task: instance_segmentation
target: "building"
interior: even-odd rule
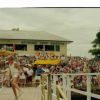
[[[39,31],[26,31],[18,30],[20,31],[13,30],[15,31],[11,30],[0,30],[0,49],[2,49],[13,50],[19,54],[20,55],[32,55],[40,53],[42,50],[42,52],[46,51],[46,53],[58,55],[66,55],[67,53],[67,44],[71,43],[73,41],[68,40],[53,34],[47,33],[49,32]]]

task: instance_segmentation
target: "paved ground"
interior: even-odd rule
[[[40,100],[40,89],[38,88],[31,87],[27,88],[22,88],[23,94],[19,99],[20,100]],[[15,100],[14,97],[13,93],[11,88],[3,88],[0,92],[0,100]]]

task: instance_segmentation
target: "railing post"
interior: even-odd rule
[[[48,78],[48,93],[47,100],[52,100],[52,94],[51,89],[52,91],[51,84],[51,78],[49,73]]]
[[[91,76],[89,75],[87,75],[87,93],[91,93]],[[91,96],[89,95],[87,95],[87,100],[91,100]]]
[[[1,87],[2,89],[4,84],[3,80],[4,82],[4,78],[3,74],[0,74],[1,80],[2,80],[1,85]],[[0,90],[1,91],[3,89]]]
[[[45,100],[45,82],[44,77],[45,76],[41,75],[41,100]]]
[[[53,93],[56,94],[56,86],[57,76],[55,75],[53,75]]]
[[[57,99],[55,100],[60,100],[60,94],[58,90],[58,88],[56,88],[56,94],[57,98],[56,96]]]
[[[66,85],[67,87],[66,75],[62,75],[63,81],[63,90],[66,96]]]
[[[41,85],[41,100],[43,100],[43,85],[42,74],[41,76],[41,83],[40,81]]]
[[[45,100],[45,89],[44,84],[43,75],[41,75],[41,100]]]
[[[70,77],[71,76],[67,75],[67,96],[68,100],[71,100],[71,82]]]

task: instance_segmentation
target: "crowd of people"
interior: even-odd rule
[[[38,84],[38,82],[39,82],[41,74],[44,73],[48,74],[49,73],[54,74],[71,73],[99,73],[100,71],[100,59],[91,59],[84,57],[67,57],[63,55],[62,56],[50,55],[48,57],[46,53],[41,54],[41,52],[39,55],[29,56],[18,56],[17,54],[5,56],[4,55],[0,56],[0,69],[7,70],[9,70],[9,66],[10,62],[9,61],[9,57],[13,57],[15,62],[20,66],[21,72],[19,79],[20,79],[19,85],[23,86],[26,85],[24,86],[28,85],[26,86],[32,86],[32,82],[34,78]],[[87,79],[86,76],[82,76],[82,75],[80,76],[75,76],[72,81],[73,85],[73,87],[81,87],[86,88],[86,83]],[[35,65],[34,62],[40,59],[44,60],[47,59],[60,59],[60,63],[56,65],[53,64],[49,65]],[[93,76],[91,82],[92,80],[92,85],[95,86],[99,86],[100,88],[100,75],[98,76],[94,75],[96,76]],[[9,73],[5,73],[5,82],[6,86],[7,86],[11,85],[9,83]],[[63,79],[60,79],[57,81],[61,80]]]
[[[66,57],[68,58],[64,58],[61,63],[62,64],[56,65],[54,67],[54,65],[50,67],[50,73],[55,74],[70,73],[100,73],[100,59],[90,59],[83,57]],[[73,77],[72,78],[71,83],[72,81],[72,87],[76,88],[80,88],[84,90],[85,89],[86,91],[87,83],[87,77],[84,75],[77,75]],[[93,87],[100,88],[100,75],[93,75],[91,81],[92,88]],[[60,82],[62,82],[62,79],[60,78],[57,80]]]

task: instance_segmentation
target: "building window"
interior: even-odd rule
[[[15,50],[18,50],[27,51],[27,45],[15,44]]]
[[[55,48],[56,51],[60,51],[60,46],[58,45],[56,45]]]
[[[13,44],[6,44],[6,50],[11,51],[13,51],[14,47],[13,49]]]
[[[14,45],[12,44],[6,44],[6,46],[10,47]]]
[[[54,51],[54,45],[45,45],[45,51]]]
[[[39,51],[43,50],[43,45],[35,45],[34,49],[35,51]]]
[[[3,44],[0,44],[0,49],[1,49],[5,46]]]
[[[0,49],[4,49],[3,48],[8,51],[13,51],[13,44],[0,44]]]

